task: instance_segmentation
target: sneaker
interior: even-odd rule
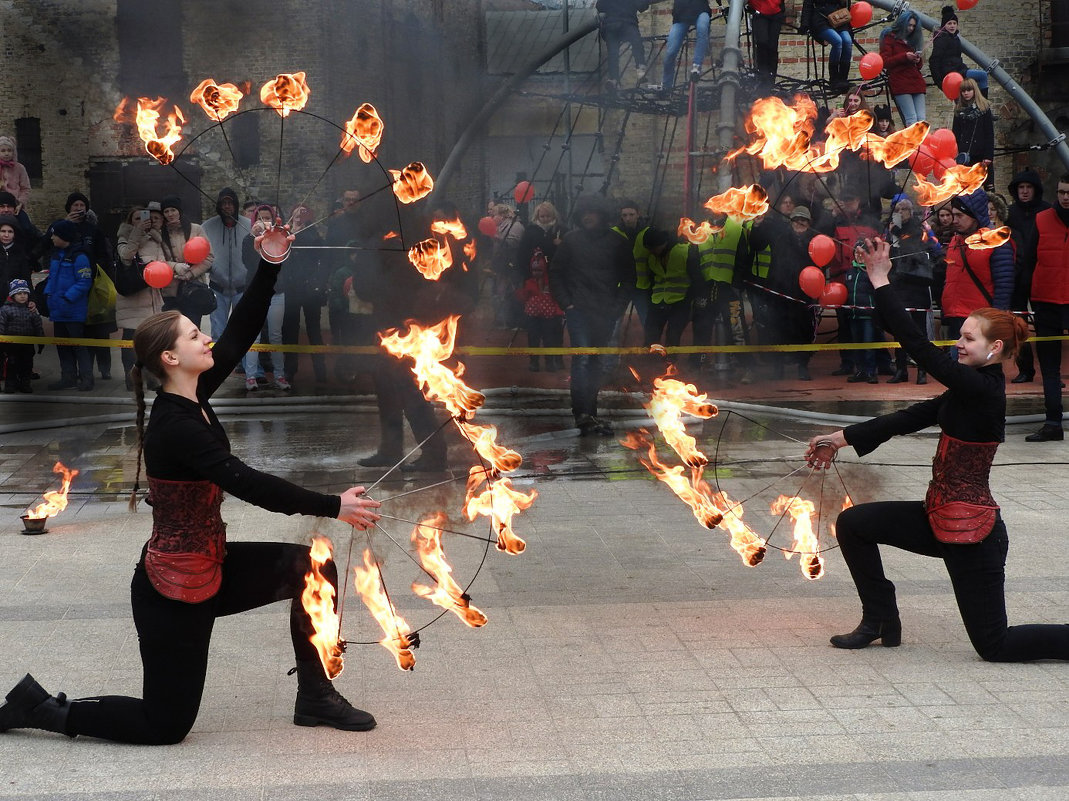
[[[692,65],[690,73],[691,79],[692,81],[696,81],[700,78],[701,74],[701,65]]]
[[[290,391],[292,388],[292,386],[288,380],[284,377],[278,377],[274,383],[274,388],[284,391]]]
[[[613,427],[611,423],[595,416],[591,418],[593,422],[593,429],[594,433],[604,436],[612,436],[613,432]]]
[[[245,381],[245,389],[247,392],[258,391],[258,384],[255,378],[247,378]]]
[[[661,83],[650,83],[645,85],[645,89],[655,92],[662,92],[664,88]]]

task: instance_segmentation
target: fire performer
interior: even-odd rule
[[[958,359],[932,344],[911,319],[888,280],[891,268],[889,243],[870,240],[862,256],[875,289],[877,309],[890,331],[919,365],[948,388],[943,395],[809,441],[805,459],[815,468],[827,468],[838,449],[850,444],[862,457],[892,437],[938,424],[942,432],[933,465],[933,477],[925,501],[883,501],[856,506],[841,512],[836,523],[838,540],[862,603],[862,622],[850,633],[832,636],[831,642],[836,648],[860,649],[879,639],[886,648],[901,645],[901,626],[893,583],[885,577],[879,547],[882,543],[927,556],[942,558],[950,575],[961,616],[975,650],[985,661],[1008,662],[1069,658],[1069,625],[1007,625],[1004,589],[1008,534],[989,489],[989,470],[999,443],[1004,439],[1006,397],[1002,362],[1012,360],[1029,333],[1023,320],[1009,312],[988,307],[976,310],[965,320],[956,348]]]
[[[143,698],[108,696],[69,701],[63,693],[53,697],[28,674],[8,695],[0,710],[0,730],[31,728],[140,744],[170,744],[182,741],[195,722],[202,696],[214,619],[291,598],[290,631],[297,661],[298,687],[293,723],[306,726],[322,724],[345,730],[367,730],[376,726],[372,714],[356,709],[334,689],[308,636],[314,631],[300,600],[310,562],[308,546],[283,543],[227,543],[220,507],[224,491],[270,511],[337,518],[361,530],[375,524],[377,502],[363,496],[363,487],[350,488],[339,496],[317,493],[251,468],[232,455],[228,438],[208,400],[247,351],[262,327],[280,268],[263,260],[214,349],[210,338],[176,310],[153,315],[139,325],[133,339],[137,360],[132,371],[138,407],[138,475],[143,454],[153,510],[153,532],[134,571],[131,589],[134,622],[139,638],[144,673]],[[146,428],[142,371],[150,370],[163,382]],[[328,561],[322,572],[336,585],[338,569]]]

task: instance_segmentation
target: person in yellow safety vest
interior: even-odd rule
[[[749,301],[752,317],[753,344],[767,345],[776,343],[777,322],[770,300],[771,296],[763,289],[767,285],[772,258],[771,245],[767,245],[757,250],[752,245],[748,248],[749,262],[749,269],[744,271],[743,288]],[[791,194],[781,191],[776,204],[776,209],[784,219],[789,219],[795,207],[795,202]],[[754,225],[763,220],[764,216],[747,221],[743,225],[748,244],[752,242],[751,234]],[[770,357],[766,354],[761,360],[762,362]]]
[[[720,328],[719,343],[740,346],[747,345],[742,297],[734,285],[740,281],[749,262],[748,235],[741,224],[721,214],[711,221],[717,232],[698,245],[702,285],[695,287],[693,294],[693,333],[695,346],[708,346],[713,344],[713,335],[719,322]],[[752,383],[749,370],[753,359],[748,354],[740,353],[734,359],[718,358],[718,369],[729,369],[731,363],[743,368],[742,383]],[[708,353],[692,354],[691,364],[698,368],[708,363]]]
[[[623,293],[633,306],[639,317],[640,323],[644,328],[649,307],[649,293],[650,285],[646,262],[650,252],[644,238],[650,227],[643,217],[637,204],[629,200],[620,203],[619,220],[611,229],[626,239],[633,253],[635,264],[635,284],[627,288]]]
[[[660,341],[665,333],[665,345],[678,346],[685,328],[690,320],[690,292],[692,285],[701,283],[698,247],[685,242],[677,243],[667,231],[651,228],[645,235],[646,244],[650,251],[647,262],[650,278],[650,307],[645,328],[645,343],[647,347]]]

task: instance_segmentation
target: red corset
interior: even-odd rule
[[[963,502],[980,506],[997,507],[989,489],[989,473],[999,442],[978,443],[961,441],[942,432],[933,462],[933,477],[926,494],[925,505],[927,509],[934,509],[951,502]]]
[[[149,477],[149,501],[153,510],[153,529],[145,558],[146,571],[155,588],[165,597],[189,603],[198,603],[213,597],[218,591],[222,578],[221,566],[226,552],[226,526],[219,513],[224,492],[210,481],[167,481]]]

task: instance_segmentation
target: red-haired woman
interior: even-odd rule
[[[1047,659],[1069,659],[1069,625],[1007,625],[1004,588],[1008,535],[989,488],[989,472],[997,447],[1004,438],[1006,398],[1002,363],[1011,360],[1028,335],[1026,323],[1009,312],[986,307],[975,311],[965,320],[956,347],[958,360],[932,344],[913,322],[889,284],[890,246],[878,240],[863,256],[875,291],[877,309],[888,330],[919,365],[948,388],[942,395],[827,435],[812,437],[805,455],[812,467],[826,468],[838,449],[850,444],[861,457],[892,437],[939,425],[941,435],[933,465],[933,476],[925,500],[866,503],[846,510],[837,518],[837,538],[862,602],[862,621],[854,631],[830,638],[836,648],[858,649],[878,640],[890,648],[901,643],[901,626],[893,583],[885,577],[879,545],[890,545],[922,555],[942,558],[950,575],[959,609],[971,643],[985,661],[1014,662]]]

